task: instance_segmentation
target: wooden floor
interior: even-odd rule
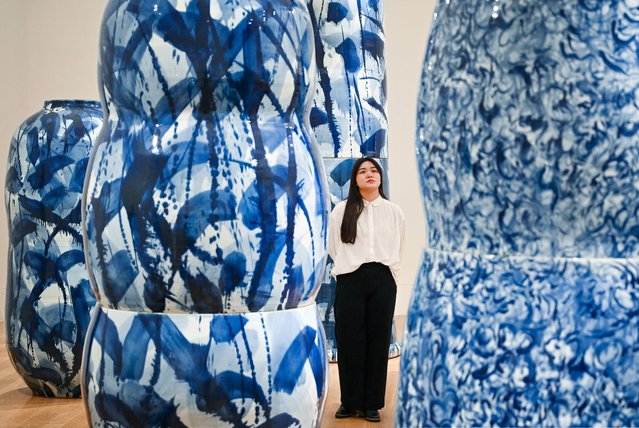
[[[7,353],[4,329],[4,324],[0,322],[0,427],[4,428],[23,427],[29,428],[78,427],[84,427],[88,425],[81,399],[56,399],[42,398],[33,396],[11,364]],[[330,382],[329,391],[322,421],[321,428],[382,428],[393,427],[397,386],[399,370],[399,358],[389,359],[388,377],[386,395],[386,407],[380,410],[382,418],[381,423],[371,423],[361,418],[335,419],[334,414],[340,403],[339,383],[337,365],[330,363]],[[402,335],[406,316],[396,317],[396,324],[398,335]]]

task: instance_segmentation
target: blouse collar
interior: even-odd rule
[[[364,203],[364,207],[366,207],[369,205],[371,205],[375,207],[379,206],[382,202],[382,198],[383,199],[381,195],[380,194],[377,198],[372,201],[367,201],[367,200],[362,198],[362,199]]]

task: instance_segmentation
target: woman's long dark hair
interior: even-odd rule
[[[385,199],[387,199],[383,190],[383,177],[382,170],[379,164],[375,159],[368,157],[364,157],[357,160],[352,167],[350,181],[349,191],[344,214],[341,226],[341,242],[354,244],[357,236],[357,221],[364,208],[364,202],[357,185],[356,178],[360,166],[365,162],[371,162],[380,174],[380,179],[379,194]]]

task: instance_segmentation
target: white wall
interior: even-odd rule
[[[2,0],[4,21],[0,28],[0,56],[3,60],[0,69],[0,185],[3,190],[6,171],[6,161],[13,131],[27,117],[41,108],[44,101],[50,99],[97,99],[97,69],[98,35],[102,12],[106,1],[100,0]],[[389,166],[391,199],[402,207],[407,218],[409,229],[405,264],[398,289],[397,313],[405,315],[425,240],[425,224],[416,168],[414,137],[417,93],[423,58],[435,0],[385,0],[386,58],[388,71],[389,123]],[[0,212],[0,279],[0,320],[4,320],[4,301],[6,285],[7,235],[7,219],[4,207]]]
[[[2,24],[0,28],[0,57],[2,61],[0,68],[0,184],[3,196],[8,152],[12,135],[19,124],[42,107],[44,101],[51,99],[97,99],[97,64],[98,32],[105,0],[2,0]],[[3,201],[0,211],[0,321],[4,321],[7,268],[8,235],[6,214]]]
[[[402,208],[407,220],[407,236],[405,257],[398,287],[396,314],[406,314],[426,240],[426,225],[416,159],[415,135],[417,98],[423,61],[434,8],[436,0],[386,0],[384,4],[385,10],[386,58],[388,80],[389,159],[390,198]]]
[[[6,173],[6,161],[12,135],[15,128],[24,118],[25,107],[27,103],[24,97],[24,89],[26,85],[26,79],[24,78],[25,56],[22,51],[26,32],[25,26],[26,10],[22,5],[24,0],[3,0],[2,9],[5,18],[0,26],[0,57],[2,61],[0,68],[0,174],[2,186],[0,193],[4,194],[4,180]],[[7,219],[3,203],[0,209],[0,322],[4,320],[5,305],[6,281],[7,274],[6,267],[8,244]]]

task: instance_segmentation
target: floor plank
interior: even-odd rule
[[[87,421],[82,400],[78,399],[58,399],[35,397],[31,393],[17,373],[10,362],[7,351],[4,327],[4,323],[0,323],[0,427],[50,428],[65,427],[87,427]],[[381,423],[371,423],[362,418],[335,419],[334,414],[340,403],[339,382],[337,364],[330,364],[330,385],[320,428],[388,428],[393,427],[397,386],[399,371],[399,358],[389,359],[388,377],[386,395],[386,407],[380,411],[382,418]],[[401,339],[406,316],[397,316],[396,321],[397,332]]]

